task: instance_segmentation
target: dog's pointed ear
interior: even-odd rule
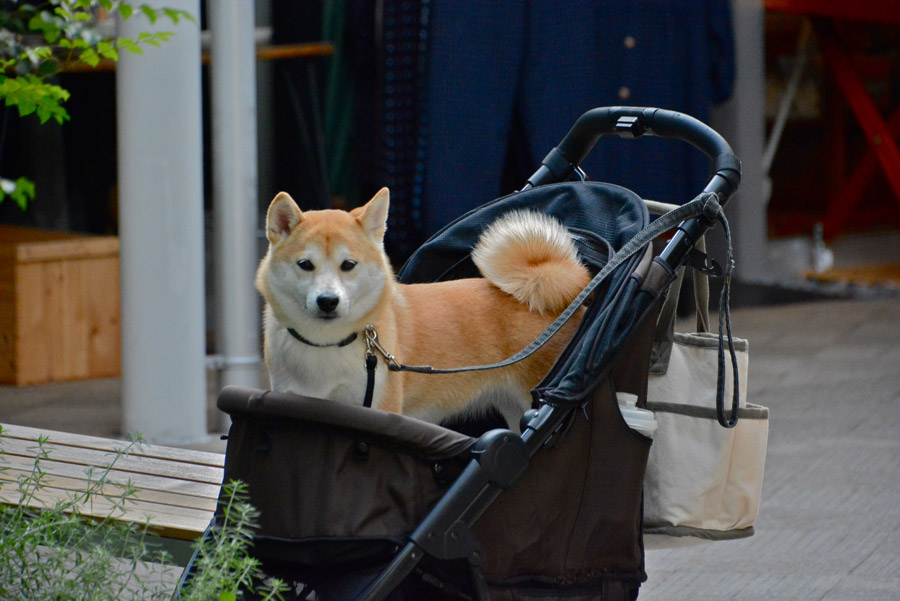
[[[267,236],[270,243],[274,244],[284,239],[303,219],[303,214],[291,196],[285,192],[279,192],[275,197],[268,208],[267,217]]]
[[[352,213],[360,223],[367,234],[374,240],[380,243],[383,239],[387,224],[387,219],[389,207],[389,190],[385,187],[378,191],[374,197],[367,203],[363,206],[353,210]]]

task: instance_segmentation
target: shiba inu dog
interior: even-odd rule
[[[258,270],[256,284],[266,303],[264,314],[265,358],[273,390],[362,405],[367,386],[365,329],[371,325],[382,348],[405,364],[450,367],[487,364],[507,358],[531,342],[588,283],[591,275],[581,263],[566,228],[546,215],[521,211],[499,218],[481,237],[472,258],[484,277],[409,286],[397,282],[383,248],[390,194],[385,187],[366,204],[352,211],[328,210],[302,212],[288,193],[279,193],[268,208],[266,228],[270,247]],[[437,375],[389,371],[383,359],[375,367],[372,407],[438,423],[449,417],[475,413],[491,405],[499,410],[513,429],[531,402],[530,391],[546,373],[574,331],[577,319],[573,319],[537,353],[514,365],[494,370]]]

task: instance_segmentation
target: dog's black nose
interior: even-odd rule
[[[317,305],[324,313],[331,313],[336,309],[340,301],[340,297],[338,295],[331,293],[324,293],[317,297]]]

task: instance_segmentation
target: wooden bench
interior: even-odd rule
[[[122,508],[114,511],[111,517],[117,520],[150,525],[150,530],[166,538],[189,542],[203,534],[213,515],[222,481],[224,455],[220,454],[145,444],[134,445],[126,455],[117,456],[115,452],[128,446],[129,442],[11,425],[0,424],[0,503],[19,505],[22,501],[18,485],[19,478],[32,474],[36,459],[40,454],[40,469],[44,474],[41,486],[27,503],[35,507],[51,507],[61,500],[69,500],[76,492],[83,492],[112,465],[105,477],[107,494],[121,495],[124,485],[131,483],[135,490]],[[114,507],[114,503],[100,496],[80,505],[79,513],[87,516],[105,518]]]

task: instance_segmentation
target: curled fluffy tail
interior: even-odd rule
[[[542,313],[557,313],[563,310],[590,280],[589,272],[578,259],[576,250],[567,230],[560,222],[545,214],[523,210],[510,213],[496,220],[482,235],[472,253],[473,261],[485,278],[502,290],[528,306],[530,310]]]

